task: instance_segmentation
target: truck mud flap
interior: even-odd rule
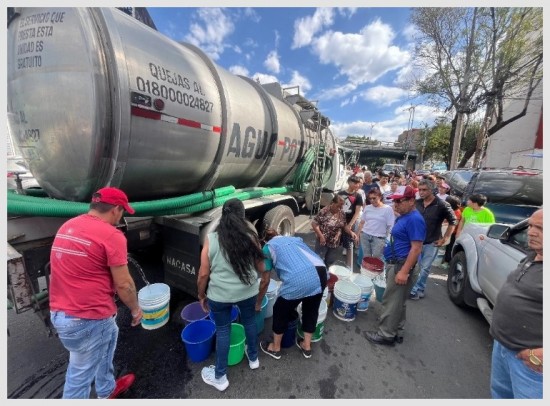
[[[163,259],[163,263],[165,279],[165,283],[197,298],[197,278],[200,265],[200,253],[201,249],[200,236],[201,226],[211,220],[198,217],[180,219],[176,218],[164,218],[162,224],[162,234],[164,242]]]

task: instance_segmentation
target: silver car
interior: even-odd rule
[[[457,305],[463,307],[471,306],[479,308],[490,324],[492,319],[492,310],[499,292],[509,274],[518,267],[519,262],[524,259],[529,252],[527,235],[528,227],[528,218],[513,225],[497,224],[466,224],[462,232],[455,242],[452,251],[452,258],[449,266],[447,284],[448,293],[451,300]]]

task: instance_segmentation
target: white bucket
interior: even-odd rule
[[[143,287],[138,293],[138,301],[143,313],[141,324],[144,329],[150,330],[159,328],[163,326],[168,322],[169,318],[170,287],[163,283],[155,283]]]
[[[275,302],[277,298],[280,282],[277,281],[273,279],[270,279],[270,281],[266,294],[267,299],[268,297],[268,301],[265,318],[268,318],[273,316],[273,307]]]
[[[365,311],[368,309],[369,303],[372,293],[374,287],[371,278],[361,274],[354,274],[352,278],[352,282],[359,286],[361,289],[361,296],[360,300],[357,305],[357,311]]]
[[[351,274],[352,276],[352,272],[348,267],[337,265],[331,265],[329,268],[329,273],[331,273],[338,277],[338,281],[350,280]]]
[[[357,311],[357,305],[361,298],[361,288],[357,285],[349,280],[340,281],[340,280],[335,283],[334,290],[333,313],[336,318],[345,321],[354,321]]]
[[[321,340],[323,335],[324,328],[324,324],[328,311],[328,306],[326,301],[322,300],[319,307],[318,319],[317,320],[316,329],[312,335],[311,342],[317,342]],[[301,327],[301,320],[302,316],[301,309],[301,302],[297,308],[297,313],[298,311],[300,321],[298,325],[297,333],[302,339],[304,335]]]
[[[329,296],[328,285],[323,291],[322,300],[326,302],[328,305],[329,301]]]

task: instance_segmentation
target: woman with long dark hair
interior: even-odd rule
[[[210,311],[216,326],[216,364],[203,368],[201,374],[204,382],[223,392],[228,386],[227,373],[228,357],[230,344],[231,312],[233,305],[238,305],[240,312],[240,319],[245,329],[246,343],[245,353],[249,361],[249,367],[254,370],[259,367],[255,313],[261,310],[261,304],[267,290],[271,273],[265,272],[264,257],[259,240],[254,228],[245,218],[244,204],[239,199],[229,199],[223,206],[219,224],[214,232],[208,234],[201,253],[201,263],[197,283],[199,300],[204,311]],[[258,287],[258,271],[262,276]]]

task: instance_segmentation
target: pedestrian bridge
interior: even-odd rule
[[[362,141],[352,140],[354,141],[341,141],[340,145],[344,150],[346,154],[350,154],[354,151],[359,151],[359,162],[368,158],[389,158],[403,161],[406,159],[411,162],[405,167],[415,167],[418,152],[416,149],[416,145],[406,145],[401,142],[388,142],[368,140]]]

